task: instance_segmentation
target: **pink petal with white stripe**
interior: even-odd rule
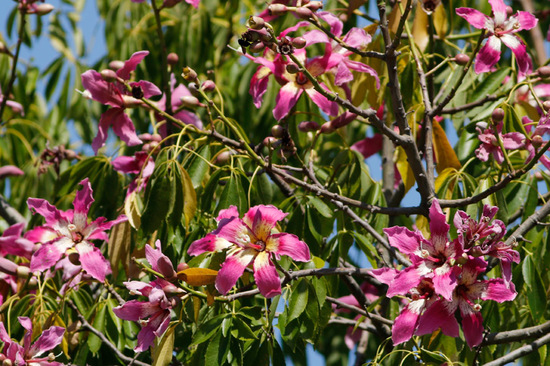
[[[306,92],[315,104],[325,113],[330,116],[334,116],[338,115],[338,104],[334,102],[330,101],[325,97],[314,89],[310,88],[305,90]],[[329,89],[322,84],[321,84],[325,89]]]
[[[405,254],[411,254],[416,252],[420,250],[420,247],[423,240],[424,239],[420,233],[412,231],[404,227],[394,226],[395,227],[387,228],[383,229],[388,238],[389,244],[397,249],[401,252]]]
[[[243,218],[243,222],[253,231],[257,238],[264,240],[271,234],[271,230],[276,226],[277,222],[285,218],[288,214],[271,205],[259,205],[250,208]]]
[[[231,247],[233,244],[225,239],[217,236],[213,234],[207,234],[204,238],[194,241],[190,246],[188,250],[188,254],[192,256],[196,256],[201,254],[205,252],[216,252]]]
[[[521,77],[528,73],[532,72],[532,61],[526,50],[526,45],[517,37],[513,35],[509,34],[505,34],[500,37],[500,39],[506,46],[510,48],[516,57],[516,61],[518,65],[518,75]]]
[[[32,255],[31,259],[30,268],[31,272],[39,271],[43,271],[51,267],[59,261],[68,248],[75,244],[68,238],[63,237],[58,241],[51,244],[44,244]]]
[[[514,28],[516,33],[522,30],[529,30],[533,28],[537,25],[538,21],[538,19],[532,14],[528,12],[524,11],[518,11],[516,15],[513,17],[517,18],[519,24],[519,28]]]
[[[399,272],[395,278],[389,286],[387,293],[387,297],[392,297],[398,295],[404,295],[408,293],[411,289],[419,285],[423,277],[419,272],[417,268],[413,266],[410,266]]]
[[[476,58],[475,71],[477,74],[486,72],[491,71],[494,65],[499,61],[501,53],[500,49],[501,47],[501,42],[499,38],[495,36],[490,36],[485,44],[481,49],[478,54]]]
[[[236,283],[237,281],[242,275],[246,267],[253,261],[257,251],[253,249],[237,250],[231,254],[228,254],[226,259],[217,275],[215,284],[218,291],[222,294],[226,295]]]
[[[156,304],[153,304],[149,302],[144,302],[135,300],[131,300],[124,303],[123,305],[113,308],[115,315],[121,319],[131,321],[138,321],[147,317],[159,311],[160,307]]]
[[[413,301],[404,307],[404,308],[397,318],[396,318],[392,327],[392,339],[394,346],[405,342],[411,339],[417,326],[420,315],[425,305],[425,299],[421,299],[416,301]]]
[[[259,253],[254,260],[254,277],[259,290],[262,295],[267,298],[270,298],[281,294],[281,286],[279,277],[276,269],[269,256],[268,252],[264,251]]]
[[[229,208],[220,210],[220,211],[216,220],[218,223],[223,219],[230,219],[235,217],[237,218],[239,217],[239,213],[237,207],[233,205],[232,204]]]
[[[34,198],[30,198],[27,200],[27,204],[32,213],[37,213],[44,217],[47,225],[53,227],[51,228],[57,229],[61,226],[69,225],[60,211],[56,207],[52,205],[47,201],[43,199]]]
[[[93,196],[93,191],[87,177],[79,183],[82,187],[76,194],[75,198],[73,202],[74,209],[73,218],[73,224],[79,229],[84,228],[87,224],[87,215],[91,206],[94,201]]]
[[[505,21],[507,17],[506,5],[503,0],[488,0],[492,8],[495,25],[502,25]]]
[[[28,348],[27,355],[32,358],[39,356],[45,352],[53,349],[62,342],[65,329],[61,327],[56,326],[52,326],[42,333],[30,348]]]

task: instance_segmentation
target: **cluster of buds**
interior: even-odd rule
[[[35,4],[40,0],[19,0],[19,4],[18,8],[21,13],[28,14],[35,14],[39,16],[42,16],[47,14],[54,10],[54,6],[50,4]],[[44,2],[44,0],[39,1]]]
[[[42,174],[46,172],[51,165],[54,169],[57,175],[59,175],[61,162],[65,160],[70,161],[76,159],[80,159],[78,155],[75,151],[65,148],[65,146],[61,145],[51,148],[47,145],[40,155],[39,161],[38,174]]]
[[[295,7],[287,6],[283,4],[272,4],[268,6],[268,10],[269,14],[273,16],[277,16],[282,15],[288,12],[292,12],[300,18],[305,19],[309,19],[315,14],[313,13],[317,11],[323,7],[322,1],[299,0]]]
[[[271,131],[272,135],[265,138],[263,144],[271,149],[279,149],[278,152],[281,159],[285,160],[286,158],[295,154],[297,149],[293,140],[288,131],[284,126],[278,124],[273,126]]]

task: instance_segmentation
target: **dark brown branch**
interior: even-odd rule
[[[520,329],[489,334],[485,339],[482,344],[482,346],[494,344],[501,344],[522,341],[529,338],[533,338],[542,336],[550,333],[550,320],[540,325],[521,329]]]
[[[390,326],[394,323],[393,321],[380,316],[376,314],[370,313],[356,306],[348,304],[337,299],[327,296],[325,301],[335,304],[339,308],[350,310],[360,315],[366,316],[370,319]]]
[[[488,95],[485,97],[477,101],[469,103],[463,105],[458,107],[445,109],[441,110],[439,114],[441,115],[448,114],[453,114],[468,110],[482,105],[489,102],[495,101],[505,96],[503,95],[499,95],[491,94],[493,95]]]
[[[539,210],[525,220],[521,224],[509,237],[504,244],[511,245],[516,242],[517,239],[520,238],[535,226],[539,223],[539,221],[547,216],[550,212],[550,202],[545,203]]]
[[[150,366],[149,364],[139,361],[125,355],[113,344],[107,338],[104,334],[93,327],[79,311],[75,304],[69,299],[65,300],[69,306],[74,310],[82,324],[82,327],[88,330],[95,335],[109,348],[116,354],[116,356],[122,360],[129,365]]]
[[[484,366],[501,366],[528,354],[534,352],[539,348],[546,344],[550,343],[550,334],[547,334],[542,337],[528,344],[508,353],[504,356],[496,359],[488,363],[484,364]]]

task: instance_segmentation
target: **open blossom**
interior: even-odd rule
[[[477,130],[479,131],[478,138],[482,143],[479,148],[475,152],[476,156],[482,161],[488,161],[490,153],[494,157],[497,163],[502,164],[504,160],[504,155],[497,138],[501,140],[503,148],[510,151],[524,147],[525,136],[518,132],[511,132],[502,134],[503,123],[499,122],[494,128],[496,129],[496,134],[492,126],[488,126],[485,124],[478,124]],[[483,130],[479,127],[484,127]]]
[[[126,113],[124,109],[134,106],[140,105],[141,102],[136,98],[142,96],[146,98],[161,94],[160,89],[150,82],[146,81],[132,82],[128,83],[134,93],[130,93],[125,85],[120,80],[124,82],[129,81],[131,73],[149,52],[147,51],[141,51],[133,54],[130,59],[124,62],[124,66],[116,71],[116,81],[110,82],[106,81],[99,72],[92,70],[88,70],[81,75],[82,83],[84,87],[92,99],[112,107],[102,114],[99,125],[98,134],[91,143],[95,153],[104,145],[107,138],[109,126],[112,126],[114,133],[129,146],[133,146],[143,143],[136,134],[134,124]],[[132,94],[136,94],[135,98]]]
[[[489,17],[475,9],[469,8],[457,8],[456,13],[467,21],[476,28],[486,30],[489,36],[487,41],[477,55],[475,69],[476,73],[481,73],[490,71],[495,64],[499,61],[501,54],[501,42],[510,48],[516,57],[518,68],[518,74],[521,76],[532,71],[532,61],[526,50],[526,45],[519,37],[513,34],[523,30],[529,30],[536,26],[538,20],[531,13],[523,11],[518,11],[515,15],[508,17],[506,9],[506,5],[503,0],[489,0],[493,13],[493,17]]]
[[[457,277],[459,280],[458,285],[453,292],[452,301],[440,300],[425,311],[422,318],[419,322],[416,335],[430,334],[440,327],[445,334],[445,329],[458,329],[458,323],[454,315],[456,311],[460,311],[462,328],[468,346],[472,348],[480,344],[483,338],[483,332],[484,328],[482,322],[481,305],[476,302],[480,300],[493,300],[498,302],[511,301],[517,296],[513,283],[508,287],[502,278],[483,280],[479,280],[478,276],[486,271],[487,263],[483,259],[470,257],[466,263],[461,267],[460,273]]]
[[[277,232],[275,228],[277,222],[283,219],[287,214],[273,206],[260,205],[252,207],[240,220],[238,210],[235,206],[220,211],[218,218],[218,228],[204,238],[194,241],[189,248],[188,253],[193,256],[208,252],[214,252],[227,249],[226,259],[217,275],[215,284],[218,291],[226,295],[242,275],[246,267],[252,264],[255,279],[260,293],[266,297],[273,297],[281,293],[281,283],[275,266],[272,260],[274,256],[277,260],[282,255],[286,255],[298,261],[304,262],[310,260],[310,253],[307,244],[300,240],[293,234]]]
[[[132,156],[119,156],[112,161],[112,164],[115,170],[124,173],[138,174],[138,176],[131,182],[127,193],[129,194],[137,190],[139,192],[146,186],[149,178],[154,171],[155,163],[152,157],[145,151],[138,151]]]
[[[420,231],[412,231],[404,227],[395,227],[384,229],[391,245],[410,257],[412,265],[399,273],[389,287],[387,296],[404,295],[421,282],[423,278],[427,277],[432,279],[435,293],[449,300],[452,296],[453,291],[457,284],[455,273],[451,270],[455,260],[462,255],[462,248],[456,240],[450,241],[448,235],[450,226],[446,222],[446,218],[437,200],[434,200],[429,212],[431,236],[429,240],[424,238]]]
[[[77,192],[73,202],[74,210],[61,211],[44,199],[29,198],[27,202],[30,209],[44,217],[47,224],[29,231],[30,236],[43,245],[32,255],[30,268],[32,272],[45,270],[56,264],[63,256],[67,256],[74,251],[79,254],[79,259],[83,270],[96,280],[103,282],[106,276],[111,270],[109,264],[100,251],[91,241],[96,239],[101,240],[107,240],[109,236],[104,232],[114,225],[127,220],[126,216],[122,215],[112,221],[106,221],[105,217],[100,217],[88,224],[88,214],[91,204],[94,202],[91,185],[86,177],[80,184],[83,188]]]
[[[54,361],[55,357],[53,354],[43,355],[44,353],[53,349],[62,342],[65,329],[61,327],[53,326],[44,331],[36,340],[33,344],[31,344],[32,330],[32,322],[30,318],[26,317],[18,317],[18,321],[25,330],[24,342],[22,346],[17,342],[11,340],[2,322],[0,322],[0,341],[4,342],[4,347],[0,356],[3,365],[56,366],[60,366],[64,364]]]
[[[124,283],[131,293],[141,295],[148,298],[148,301],[131,300],[126,302],[122,305],[114,308],[113,311],[118,317],[124,320],[135,321],[144,324],[138,335],[137,345],[134,351],[139,352],[147,350],[153,342],[156,337],[161,337],[167,329],[169,325],[171,317],[171,310],[180,303],[179,295],[184,291],[165,279],[158,278],[148,284],[140,281],[130,281]],[[173,268],[169,259],[161,252],[160,245],[160,241],[156,241],[157,250],[146,244],[146,258],[154,270],[163,274],[166,278],[175,277],[176,272]]]
[[[170,82],[171,94],[171,106],[174,113],[173,117],[187,124],[191,124],[202,130],[203,124],[199,117],[194,113],[182,108],[183,102],[181,97],[190,97],[192,95],[188,88],[182,84],[175,87],[177,81],[172,73]],[[156,103],[160,110],[166,110],[166,95],[163,94],[162,98]],[[163,136],[167,136],[166,128],[166,124],[163,124],[160,128],[160,132]],[[156,117],[159,120],[163,118],[160,115]]]

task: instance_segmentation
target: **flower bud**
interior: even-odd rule
[[[306,19],[306,20],[311,18],[313,16],[313,12],[308,8],[304,7],[299,7],[301,8],[297,8],[294,12],[299,18]]]
[[[116,72],[110,69],[105,69],[101,71],[100,74],[103,79],[104,80],[108,82],[114,82],[117,78]]]
[[[167,63],[172,66],[176,65],[178,63],[179,59],[178,55],[175,53],[172,52],[167,55]]]
[[[38,288],[38,283],[37,278],[33,276],[33,277],[30,278],[27,285],[29,289],[34,289]]]
[[[70,253],[68,256],[69,261],[74,265],[76,266],[80,265],[79,254],[76,250],[72,249],[69,249]]]
[[[277,140],[276,138],[272,136],[267,136],[269,137],[264,138],[263,143],[264,146],[272,146]]]
[[[546,112],[550,111],[550,101],[547,101],[543,102],[543,108]]]
[[[0,53],[11,54],[9,50],[4,43],[0,41]]]
[[[179,272],[189,268],[189,265],[187,263],[183,262],[181,263],[179,263],[177,267],[177,271]]]
[[[193,96],[184,96],[179,99],[181,100],[183,105],[190,107],[202,106],[200,105],[202,105],[198,99],[199,98],[197,98]]]
[[[506,12],[508,17],[510,17],[513,13],[513,8],[510,6],[506,6]]]
[[[172,280],[176,278],[176,273],[174,269],[172,264],[168,258],[164,256],[162,256],[158,259],[157,264],[160,273],[164,275],[164,277],[168,280]]]
[[[336,129],[345,126],[355,120],[357,116],[356,114],[349,112],[345,112],[330,122],[333,128]]]
[[[190,81],[196,81],[196,80],[198,76],[196,72],[192,69],[188,67],[184,67],[183,70],[182,76],[185,80]]]
[[[501,108],[495,108],[493,112],[492,113],[491,117],[493,121],[493,122],[497,123],[503,121],[505,114],[504,110]]]
[[[13,366],[13,362],[9,359],[4,359],[2,362],[2,366]]]
[[[40,16],[46,15],[47,14],[54,10],[55,8],[53,5],[49,4],[40,4],[35,7],[35,13]]]
[[[320,128],[319,124],[317,122],[313,121],[302,121],[298,126],[299,131],[303,132],[307,132],[319,130]]]
[[[262,42],[257,42],[248,47],[249,54],[250,53],[257,53],[262,52],[265,48],[266,47],[264,43]]]
[[[476,123],[476,127],[481,129],[484,130],[488,128],[488,123],[483,121],[481,121]]]
[[[171,8],[180,3],[183,0],[164,0],[162,7],[165,8]]]
[[[115,71],[116,71],[124,67],[124,62],[119,60],[113,60],[115,61],[111,61],[108,66],[109,66],[109,68]]]
[[[10,260],[4,258],[0,258],[0,272],[10,275],[16,275],[17,273],[18,265],[16,264]]]
[[[291,43],[294,48],[299,49],[303,48],[305,47],[307,42],[305,38],[301,37],[297,37],[293,39],[292,39]]]
[[[284,127],[278,124],[276,125],[274,125],[271,130],[272,135],[277,138],[282,138],[284,135]]]
[[[22,278],[28,278],[30,274],[30,268],[26,266],[18,266],[16,271],[17,277]]]
[[[457,54],[454,59],[457,64],[462,65],[466,65],[470,61],[470,57],[468,55],[464,54]]]
[[[321,126],[320,132],[324,134],[330,134],[334,132],[335,130],[335,129],[332,125],[330,121],[325,123]]]
[[[250,16],[247,23],[248,27],[252,29],[259,30],[264,28],[265,26],[265,22],[263,18],[256,16]]]
[[[288,11],[288,7],[282,4],[272,4],[268,6],[268,11],[270,15],[275,16],[281,15]]]
[[[323,3],[320,1],[310,1],[309,3],[305,5],[308,8],[312,11],[315,12],[318,10],[323,8]]]
[[[206,80],[206,81],[202,83],[202,90],[206,92],[214,91],[216,89],[216,85],[215,84],[212,80]]]
[[[534,135],[531,141],[531,142],[534,147],[537,148],[543,145],[544,142],[542,136],[538,135]]]
[[[287,64],[286,69],[287,72],[291,74],[295,74],[299,72],[300,70],[298,66],[296,64],[292,63],[291,64]]]
[[[189,91],[194,95],[200,95],[199,91],[199,87],[198,87],[197,83],[191,82],[193,83],[189,83],[188,88]]]
[[[538,76],[539,76],[542,78],[546,78],[550,77],[550,66],[543,66],[537,69],[537,71]]]

